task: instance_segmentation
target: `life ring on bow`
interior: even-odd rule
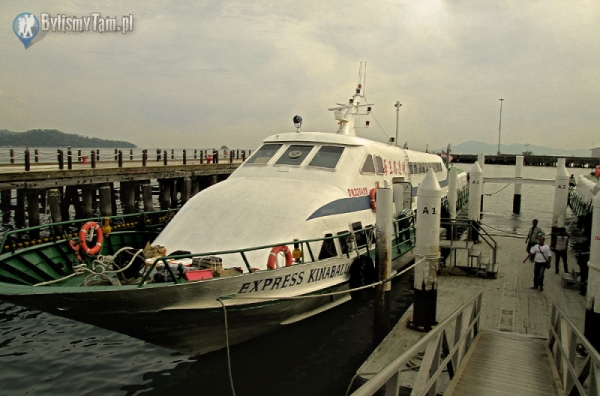
[[[598,165],[596,165],[595,168],[594,175],[597,179],[600,178],[600,166]]]
[[[79,232],[79,237],[81,249],[88,255],[95,255],[99,253],[101,249],[103,241],[103,233],[99,225],[95,222],[90,221],[84,224]],[[96,244],[90,249],[87,245],[86,239],[89,233],[96,233]]]
[[[283,252],[285,259],[285,266],[288,267],[293,265],[293,259],[292,254],[289,248],[285,245],[280,245],[282,246],[277,246],[272,248],[271,252],[270,252],[267,264],[268,269],[274,270],[277,266],[277,257],[280,252]]]
[[[370,202],[370,206],[373,211],[376,211],[376,199],[377,187],[375,187],[371,189],[369,195]]]

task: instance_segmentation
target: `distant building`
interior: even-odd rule
[[[591,149],[591,157],[594,158],[600,158],[600,147],[596,147]]]

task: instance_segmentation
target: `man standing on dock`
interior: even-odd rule
[[[534,266],[534,284],[531,289],[539,289],[539,291],[543,291],[543,287],[544,275],[545,269],[551,268],[551,260],[552,256],[551,251],[549,246],[544,244],[545,236],[538,236],[538,244],[534,245],[531,249],[527,257],[523,261],[524,264],[529,258],[534,258],[535,263]]]
[[[564,268],[564,273],[568,273],[567,256],[567,252],[569,236],[565,229],[561,228],[558,233],[556,237],[556,242],[554,250],[556,256],[555,267],[555,274],[559,274],[559,263],[562,257]]]
[[[539,236],[543,236],[543,231],[536,225],[538,225],[538,221],[537,219],[533,219],[532,224],[532,226],[529,231],[527,238],[525,242],[527,246],[526,249],[527,253],[530,253],[531,249],[536,243],[536,241],[538,241]],[[533,262],[534,261],[533,256],[531,256],[531,261]]]

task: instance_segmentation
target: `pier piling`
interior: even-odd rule
[[[468,212],[468,218],[473,225],[473,231],[470,240],[474,241],[478,240],[478,233],[480,218],[481,204],[480,202],[483,183],[483,173],[478,162],[475,162],[471,170],[470,175],[469,195]]]
[[[32,227],[40,225],[40,215],[39,211],[40,205],[39,194],[40,194],[39,190],[28,190],[26,194],[27,198],[28,226]],[[30,237],[34,239],[38,239],[40,235],[39,229],[30,231]]]
[[[596,351],[600,351],[600,193],[597,193],[593,200],[593,209],[592,228],[590,242],[590,253],[588,267],[589,268],[588,277],[585,321],[584,334],[588,340],[594,347]]]
[[[442,191],[431,167],[419,186],[417,192],[417,213],[415,259],[419,262],[414,268],[414,307],[413,318],[407,323],[410,328],[421,331],[429,331],[436,324],[437,304],[437,286],[438,282],[437,275],[440,254],[439,241],[441,210],[441,199]]]
[[[152,191],[152,186],[148,180],[141,185],[143,201],[144,210],[145,212],[149,212],[154,210]]]
[[[557,171],[555,181],[555,189],[552,222],[552,227],[551,247],[555,247],[556,236],[560,231],[565,229],[566,225],[566,218],[568,202],[569,188],[569,176],[565,168],[565,158],[559,158],[557,164]]]
[[[81,193],[81,218],[89,218],[93,217],[93,203],[95,192],[92,186],[82,188]]]
[[[514,186],[513,209],[513,214],[519,214],[521,210],[521,183],[515,183]],[[519,179],[522,178],[523,165],[523,161],[524,157],[522,156],[516,156],[515,178]]]
[[[107,185],[99,187],[100,215],[104,217],[107,216],[112,216],[113,212],[112,210],[111,197],[111,187]]]
[[[57,189],[50,189],[48,192],[48,202],[50,209],[50,215],[53,223],[62,222],[61,210],[60,205],[61,197],[62,193]],[[62,235],[63,230],[62,226],[57,226],[55,230],[57,235]]]
[[[377,188],[376,206],[377,207],[376,218],[376,247],[375,264],[379,277],[380,282],[390,277],[391,271],[391,260],[392,256],[391,245],[391,237],[393,230],[393,190],[385,183],[384,188]],[[376,287],[374,310],[374,318],[373,341],[374,345],[378,345],[390,331],[390,302],[391,282],[387,282]]]

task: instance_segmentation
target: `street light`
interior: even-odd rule
[[[395,140],[397,146],[398,144],[398,136],[399,118],[399,113],[400,107],[403,105],[398,101],[396,101],[395,106],[397,110],[396,129],[396,135]]]
[[[501,129],[502,110],[503,99],[504,100],[503,98],[499,98],[501,99],[497,99],[501,102],[500,108],[499,127],[499,133],[498,144],[497,155],[499,155],[501,154],[500,149]]]

